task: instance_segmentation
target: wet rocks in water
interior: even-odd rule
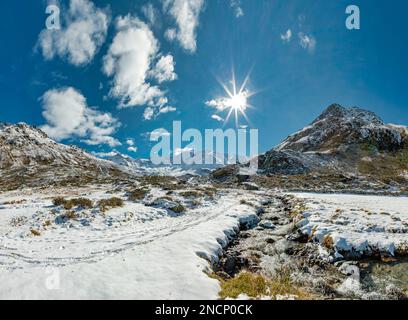
[[[242,186],[247,190],[252,191],[258,191],[259,189],[258,185],[257,185],[254,183],[248,182],[244,182],[243,184],[242,182]]]
[[[252,215],[247,216],[240,219],[240,228],[243,230],[248,230],[253,228],[257,226],[260,220],[258,216],[256,214],[252,214]]]
[[[227,252],[224,257],[220,260],[220,264],[219,268],[221,272],[225,272],[228,276],[232,277],[245,267],[248,265],[248,260],[243,257],[237,252],[232,251],[234,252]]]
[[[286,237],[288,241],[293,241],[301,243],[307,243],[309,239],[308,235],[303,233],[299,230],[296,230],[296,231]]]
[[[275,226],[272,221],[268,220],[264,220],[259,223],[259,226],[265,229],[275,229]]]

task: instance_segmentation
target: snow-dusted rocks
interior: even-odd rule
[[[299,194],[295,195],[305,201],[306,209],[300,214],[304,217],[299,219],[298,226],[302,232],[312,239],[333,252],[334,256],[339,259],[345,256],[353,257],[369,256],[377,253],[382,254],[395,255],[408,253],[408,197],[397,197],[354,195],[347,195]]]

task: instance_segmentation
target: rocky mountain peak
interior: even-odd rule
[[[406,127],[400,126],[387,125],[374,113],[370,111],[355,107],[349,108],[345,108],[338,104],[332,104],[318,117],[309,125],[289,137],[274,149],[278,151],[289,150],[303,152],[316,152],[329,154],[340,150],[344,151],[353,146],[364,143],[369,143],[382,150],[395,150],[406,146],[408,142],[406,135]]]
[[[340,121],[354,123],[358,125],[365,125],[369,124],[380,125],[384,125],[383,120],[373,112],[363,109],[356,107],[346,108],[338,104],[332,104],[322,112],[322,113],[312,124],[322,121],[326,120],[335,121]]]

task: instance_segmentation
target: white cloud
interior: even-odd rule
[[[310,35],[305,34],[302,32],[301,32],[298,34],[299,38],[299,43],[301,46],[303,48],[311,53],[313,53],[315,50],[316,45],[316,41],[314,37]]]
[[[218,115],[215,114],[211,116],[211,118],[217,121],[222,122],[224,121],[224,119]]]
[[[292,37],[292,33],[291,29],[288,29],[283,35],[282,33],[280,37],[283,42],[290,42]]]
[[[146,120],[151,120],[157,118],[159,115],[174,112],[178,110],[174,107],[170,106],[162,106],[164,107],[157,108],[147,107],[144,111],[143,118]]]
[[[133,139],[127,139],[126,142],[127,145],[130,146],[134,146],[134,144],[135,144]]]
[[[149,107],[148,112],[155,107],[162,107],[166,105],[168,100],[163,91],[156,85],[151,84],[150,79],[154,74],[163,81],[171,81],[175,79],[174,66],[173,57],[169,55],[164,58],[164,62],[159,64],[160,70],[153,66],[156,59],[160,56],[159,49],[159,44],[149,27],[143,22],[137,18],[129,15],[125,17],[119,17],[116,22],[117,33],[114,38],[107,54],[104,58],[103,65],[103,72],[108,76],[113,78],[112,85],[109,95],[120,100],[118,108],[122,108],[147,105]]]
[[[182,47],[187,51],[194,53],[197,47],[196,40],[196,31],[199,24],[199,16],[204,6],[204,0],[163,0],[163,10],[174,18],[177,27],[166,31],[166,35],[167,39],[172,40],[177,39]]]
[[[171,136],[170,132],[164,129],[158,129],[156,130],[151,132],[147,132],[143,134],[143,137],[148,139],[149,141],[150,137],[152,140],[158,140],[158,139],[163,137],[167,137]]]
[[[143,118],[146,120],[152,120],[154,116],[154,109],[150,107],[147,107],[144,111]]]
[[[215,99],[205,102],[206,106],[215,108],[219,111],[222,111],[228,108],[227,103],[227,99],[225,98],[221,98],[219,99]]]
[[[230,5],[233,10],[234,10],[234,15],[235,13],[236,18],[240,18],[240,17],[244,16],[244,10],[242,9],[241,2],[240,0],[230,0]]]
[[[177,32],[176,30],[171,28],[172,29],[167,29],[165,32],[165,36],[167,40],[172,41],[177,37]]]
[[[91,145],[107,144],[111,147],[120,145],[119,141],[111,136],[121,124],[108,113],[103,113],[87,106],[85,97],[79,92],[71,87],[67,88],[55,89],[45,92],[41,99],[43,106],[43,116],[47,122],[41,129],[51,137],[57,140],[62,140],[72,138],[80,138],[82,142]]]
[[[158,61],[156,64],[155,68],[150,72],[151,76],[155,78],[159,83],[162,83],[166,81],[173,81],[177,79],[177,75],[175,72],[175,66],[174,59],[172,55],[168,55],[166,56],[162,56]]]
[[[105,40],[110,20],[107,10],[97,9],[93,3],[87,0],[71,0],[68,10],[64,18],[65,23],[60,30],[49,30],[45,29],[40,33],[37,45],[41,50],[43,55],[46,60],[50,60],[57,56],[68,60],[68,62],[76,66],[85,65],[91,62],[93,58]]]
[[[136,148],[138,147],[128,147],[127,150],[131,152],[135,152],[136,153],[138,149]]]
[[[114,157],[115,156],[119,154],[119,152],[115,150],[114,150],[110,152],[92,152],[93,155],[97,157],[104,158]]]
[[[150,25],[155,25],[157,20],[157,17],[158,13],[155,7],[150,3],[149,3],[142,6],[142,11],[143,13]]]
[[[177,108],[170,106],[166,106],[161,108],[160,108],[158,112],[160,114],[164,114],[173,112],[177,111]]]

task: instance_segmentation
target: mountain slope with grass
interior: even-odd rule
[[[9,190],[18,188],[47,186],[52,185],[82,185],[92,182],[100,182],[109,181],[115,179],[124,179],[129,175],[121,171],[114,163],[99,159],[89,154],[83,150],[75,146],[69,146],[58,143],[51,139],[41,130],[23,123],[15,125],[0,124],[0,175],[2,178],[0,184],[0,189],[5,189]]]

